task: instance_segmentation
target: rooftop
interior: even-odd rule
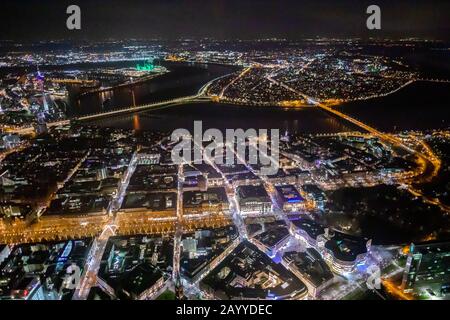
[[[297,219],[291,221],[297,228],[302,230],[306,232],[311,238],[315,239],[320,235],[321,235],[325,233],[325,229],[321,224],[317,223],[314,221],[307,218],[301,218]]]
[[[225,299],[239,298],[258,299],[274,299],[281,298],[294,299],[305,294],[307,289],[303,282],[302,282],[289,271],[280,264],[275,263],[254,245],[247,241],[244,241],[239,244],[232,253],[227,256],[215,269],[210,272],[206,278],[202,280],[201,286],[206,288],[206,290],[212,290],[218,295]]]
[[[277,186],[275,187],[278,193],[282,198],[285,202],[292,203],[296,203],[303,202],[304,200],[299,193],[295,187],[291,185],[283,185],[281,186]]]
[[[177,202],[175,193],[131,193],[126,195],[122,205],[122,209],[127,209],[144,208],[153,211],[158,211],[165,210],[176,209],[176,204]]]
[[[342,261],[355,261],[358,255],[368,252],[366,246],[368,239],[363,238],[349,235],[339,232],[334,232],[334,236],[329,240],[325,243],[325,247],[333,252],[334,257]]]
[[[225,189],[220,187],[218,188],[210,188],[206,191],[187,191],[183,193],[183,205],[188,206],[186,205],[192,206],[199,205],[207,203],[208,204],[226,203],[228,202]]]
[[[240,199],[243,200],[248,200],[257,199],[257,200],[270,202],[271,201],[264,187],[260,185],[254,186],[250,185],[248,186],[239,186],[237,190],[238,190],[238,194]]]
[[[305,278],[307,278],[313,285],[317,287],[324,283],[333,278],[333,275],[330,269],[319,253],[315,249],[311,248],[307,248],[305,252],[286,252],[283,257],[284,260],[289,263],[292,262],[293,264]]]

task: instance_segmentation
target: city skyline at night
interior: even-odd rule
[[[210,317],[220,312],[215,302],[223,302],[221,314],[266,316],[277,313],[276,300],[290,300],[295,308],[307,302],[291,300],[450,300],[450,121],[448,114],[450,79],[449,3],[441,1],[259,1],[79,1],[27,1],[1,3],[0,20],[0,300],[156,300],[178,300],[166,309],[177,315]]]

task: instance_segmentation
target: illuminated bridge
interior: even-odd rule
[[[203,102],[210,101],[209,97],[198,95],[193,95],[160,102],[152,103],[139,106],[134,106],[127,108],[120,109],[93,114],[79,117],[75,119],[80,121],[95,120],[102,118],[120,115],[122,114],[138,112],[147,110],[156,109],[163,107],[180,104],[196,102]]]
[[[109,111],[106,111],[88,115],[72,118],[72,120],[85,121],[95,120],[108,117],[121,115],[129,113],[139,112],[147,110],[158,109],[175,105],[180,104],[196,102],[206,102],[211,101],[211,98],[200,94],[191,96],[182,97],[165,101],[158,102],[137,106],[133,106],[126,108]],[[23,135],[29,135],[34,133],[35,131],[34,127],[28,126],[29,127],[8,128],[3,130],[8,133],[13,133]],[[70,124],[70,120],[61,120],[63,121],[50,122],[46,124],[48,128],[62,126]]]

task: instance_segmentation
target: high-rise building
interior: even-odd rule
[[[434,242],[421,243],[417,244],[411,243],[403,278],[402,287],[405,292],[410,292],[419,287],[424,287],[428,291],[432,290],[434,294],[439,295],[444,287],[450,283],[450,242]]]
[[[193,238],[187,238],[182,241],[182,243],[183,251],[186,252],[191,253],[195,253],[197,250],[197,240]]]

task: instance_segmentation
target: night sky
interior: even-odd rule
[[[110,38],[120,39],[141,38],[151,38],[174,39],[184,37],[212,37],[222,39],[249,39],[274,37],[292,39],[321,36],[338,37],[416,37],[449,40],[450,30],[450,1],[446,0],[373,0],[369,1],[363,0],[221,0],[90,0],[86,1],[46,0],[2,0],[0,6],[0,40],[45,40],[65,38],[99,40]],[[71,4],[78,4],[82,11],[82,31],[67,31],[66,26],[66,7]],[[371,4],[378,4],[382,11],[382,31],[370,31],[366,29],[366,7]]]

